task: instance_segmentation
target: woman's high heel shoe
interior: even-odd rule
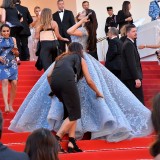
[[[68,147],[68,153],[82,152],[84,152],[77,146],[75,138],[71,137],[69,137],[69,142],[72,143],[73,147],[73,148],[69,146]]]
[[[60,143],[61,140],[59,136],[55,135],[57,136],[55,136],[58,142],[59,147],[58,152],[61,153],[67,153],[67,151],[65,151],[62,147]]]
[[[5,113],[9,113],[10,111],[8,106],[6,106],[5,109]]]
[[[13,113],[15,112],[15,111],[12,106],[9,106],[9,111]]]

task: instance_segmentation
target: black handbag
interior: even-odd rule
[[[54,33],[52,29],[52,33],[55,40],[52,42],[55,43],[56,48],[57,52],[57,56],[60,56],[58,55],[62,54],[62,50],[60,48],[60,44],[58,40],[57,39],[57,38]],[[52,25],[51,26],[52,28]]]
[[[41,45],[40,41],[38,41],[36,49],[35,55],[38,56],[40,55]]]
[[[39,55],[38,58],[35,64],[35,66],[37,69],[37,70],[41,71],[43,69],[43,65],[41,60]]]

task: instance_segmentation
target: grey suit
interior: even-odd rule
[[[12,150],[5,146],[1,143],[0,144],[0,160],[29,160],[29,158],[27,154],[23,152],[17,152]]]

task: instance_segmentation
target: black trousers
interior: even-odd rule
[[[144,98],[142,84],[140,88],[137,88],[135,87],[136,83],[135,85],[135,80],[124,80],[123,82],[127,87],[137,98],[138,100],[139,98],[140,103],[141,101],[143,105],[144,103]]]
[[[121,70],[109,70],[120,80],[121,80]]]
[[[29,60],[30,56],[28,45],[28,36],[24,35],[18,35],[17,40],[17,44],[20,54],[19,58],[20,56],[20,60],[24,61]]]

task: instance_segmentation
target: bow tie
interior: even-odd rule
[[[59,13],[63,13],[63,9],[62,11],[58,11]]]

